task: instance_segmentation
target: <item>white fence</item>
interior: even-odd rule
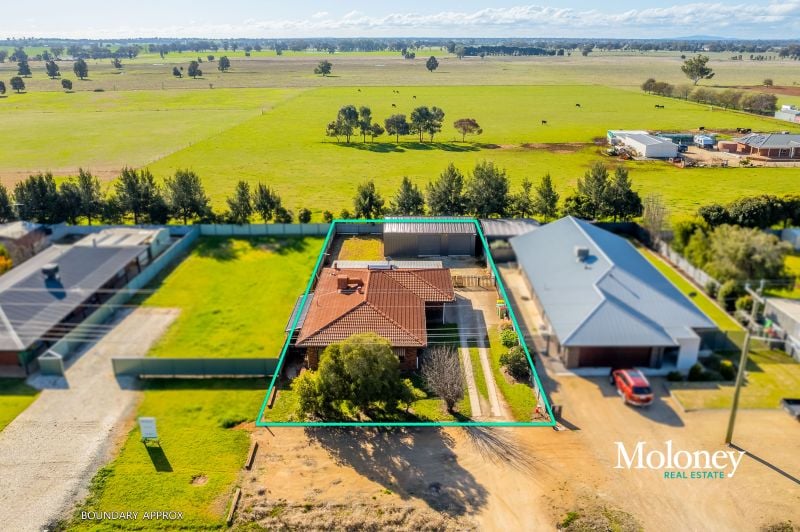
[[[659,251],[661,254],[702,287],[706,287],[710,282],[719,287],[720,283],[703,270],[692,265],[681,255],[675,251],[664,242],[660,242]]]

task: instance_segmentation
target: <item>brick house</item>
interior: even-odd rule
[[[737,146],[737,153],[761,160],[796,160],[800,159],[800,134],[772,134],[752,133],[740,138],[734,139]]]
[[[428,345],[427,320],[441,320],[445,303],[456,300],[449,268],[409,269],[350,269],[324,268],[321,272],[314,292],[309,297],[304,318],[295,345],[305,350],[305,363],[308,368],[317,369],[321,352],[329,345],[342,341],[354,334],[373,332],[388,340],[400,361],[401,370],[413,370],[417,368],[419,351]]]

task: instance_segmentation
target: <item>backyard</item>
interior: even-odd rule
[[[132,429],[116,459],[98,471],[91,483],[88,497],[65,526],[70,530],[108,530],[132,526],[131,522],[106,520],[100,523],[80,519],[80,511],[140,510],[136,526],[140,528],[175,528],[175,524],[168,520],[142,521],[144,511],[164,511],[183,512],[183,519],[177,522],[180,529],[221,529],[238,473],[243,466],[250,443],[248,430],[264,394],[265,386],[263,380],[194,380],[148,381],[138,415],[156,417],[160,444],[142,444],[138,427]]]
[[[237,238],[208,237],[201,239],[189,256],[161,281],[143,304],[147,306],[180,308],[180,315],[167,332],[151,351],[149,356],[166,357],[196,357],[237,358],[258,357],[277,358],[284,341],[286,324],[298,296],[302,294],[324,239],[316,237],[292,238]]]
[[[32,403],[36,398],[39,392],[35,389],[27,385],[23,379],[0,378],[0,432]]]

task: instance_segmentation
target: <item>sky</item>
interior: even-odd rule
[[[26,37],[50,37],[106,39],[135,37],[276,38],[303,37],[588,37],[661,38],[709,35],[733,38],[800,38],[800,0],[756,1],[730,0],[726,2],[627,0],[608,2],[581,0],[528,4],[511,1],[464,0],[340,1],[299,0],[285,1],[235,0],[142,0],[126,4],[104,0],[37,0],[34,7],[23,2],[8,2],[0,12],[0,39]]]

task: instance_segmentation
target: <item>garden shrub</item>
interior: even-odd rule
[[[714,281],[708,281],[704,287],[706,293],[712,298],[716,298],[717,296],[719,285]]]
[[[734,380],[736,376],[737,370],[736,366],[734,365],[732,361],[726,359],[721,361],[719,369],[719,372],[723,380]]]
[[[500,331],[511,330],[513,330],[513,326],[511,322],[507,320],[503,320],[498,326]]]
[[[501,332],[500,337],[501,342],[504,347],[511,348],[519,344],[517,333],[512,329],[506,329]]]
[[[701,381],[705,380],[705,375],[706,371],[702,364],[698,362],[693,365],[690,369],[688,375],[688,381]]]
[[[753,298],[749,295],[744,295],[736,299],[735,306],[736,310],[744,311],[746,312],[750,312],[752,308],[753,304]]]
[[[680,382],[683,380],[683,376],[680,371],[670,371],[667,375],[667,380],[671,382]]]
[[[737,281],[733,280],[728,280],[720,286],[717,295],[717,301],[728,311],[735,309],[735,302],[739,296],[743,295],[742,290]]]
[[[530,367],[522,346],[516,345],[500,357],[500,363],[514,379],[521,381],[529,379],[530,375]]]

